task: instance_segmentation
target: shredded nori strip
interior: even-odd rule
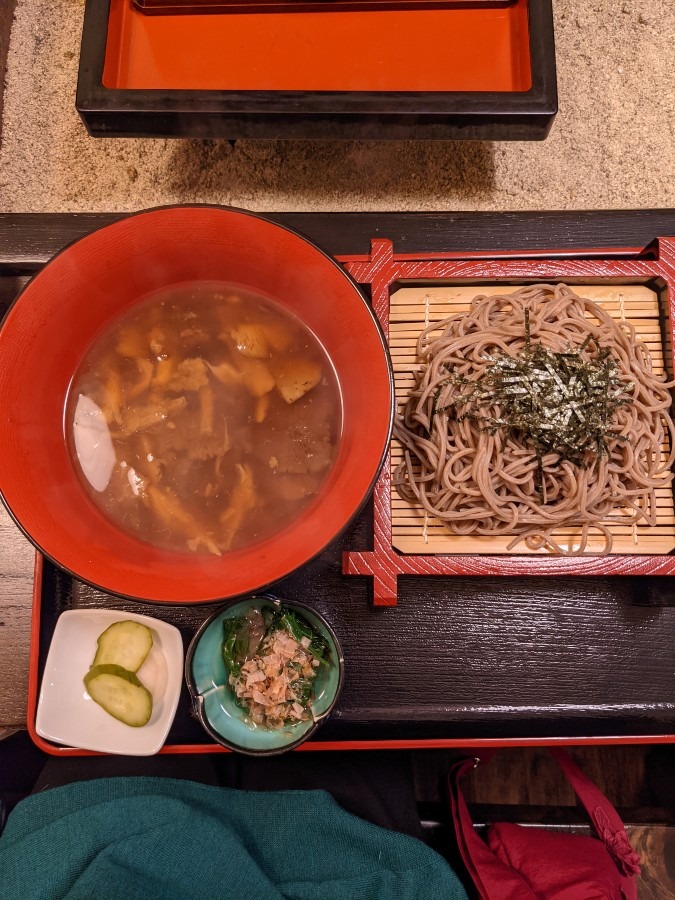
[[[529,317],[525,316],[525,346],[515,357],[500,353],[494,355],[493,361],[476,383],[456,378],[456,383],[466,385],[468,390],[441,409],[453,409],[458,420],[470,418],[492,433],[502,429],[513,432],[533,447],[542,478],[542,457],[552,453],[559,457],[558,462],[568,461],[580,467],[595,463],[599,457],[608,452],[608,439],[625,440],[622,436],[612,432],[612,417],[618,408],[633,402],[630,392],[634,384],[621,382],[617,362],[609,348],[599,346],[590,334],[579,348],[568,346],[564,351],[554,351],[530,340]],[[497,414],[488,413],[488,408],[497,408]],[[593,343],[597,349],[591,353]]]

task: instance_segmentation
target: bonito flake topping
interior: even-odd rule
[[[228,671],[228,679],[238,703],[247,713],[251,724],[270,729],[281,729],[310,719],[314,693],[314,681],[321,666],[327,663],[329,652],[326,640],[300,615],[286,606],[251,609],[245,616],[224,620],[223,658]]]

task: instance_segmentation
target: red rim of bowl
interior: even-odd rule
[[[372,490],[388,450],[394,414],[394,380],[388,346],[379,321],[354,280],[330,254],[296,230],[249,211],[207,204],[162,206],[126,215],[77,239],[58,252],[23,288],[0,323],[0,444],[4,449],[0,463],[0,497],[15,523],[44,556],[82,582],[120,597],[158,604],[207,604],[265,589],[311,561],[333,543],[363,508]],[[380,404],[365,410],[364,391],[350,388],[363,426],[368,425],[365,446],[352,435],[343,436],[335,464],[322,491],[312,506],[274,539],[219,557],[170,553],[123,534],[98,511],[85,492],[65,448],[62,429],[59,441],[71,467],[66,490],[50,505],[34,482],[52,488],[48,478],[49,463],[38,455],[36,414],[21,408],[22,400],[41,389],[40,397],[50,394],[47,374],[39,386],[26,387],[26,376],[36,355],[46,348],[57,356],[62,345],[48,332],[51,316],[48,284],[63,274],[64,261],[75,255],[84,256],[84,268],[101,237],[152,217],[184,216],[227,217],[279,235],[280,239],[292,242],[309,261],[335,276],[332,289],[345,294],[359,318],[359,341],[365,333],[371,354],[368,386]],[[62,416],[67,392],[59,389],[52,404],[52,420],[59,402]],[[326,347],[336,369],[344,404],[346,376]],[[37,298],[41,301],[37,324],[26,304]],[[80,357],[95,335],[93,330],[79,351]],[[38,478],[33,480],[32,464],[41,469]],[[349,473],[355,477],[355,483],[344,482]],[[65,461],[60,457],[60,472],[65,472]],[[129,303],[138,301],[144,294],[136,294]],[[53,435],[51,449],[59,453]],[[347,420],[351,410],[343,408],[343,415]],[[87,517],[82,524],[76,512]],[[69,379],[77,367],[70,367]],[[326,503],[332,492],[333,504]]]

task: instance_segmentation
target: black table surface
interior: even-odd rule
[[[342,641],[346,664],[345,688],[331,718],[316,735],[322,741],[433,739],[653,737],[675,733],[675,583],[666,578],[481,578],[420,577],[400,579],[397,607],[373,608],[368,579],[341,575],[341,551],[372,548],[372,508],[368,505],[346,533],[318,559],[273,587],[276,594],[308,601],[328,617]],[[396,250],[409,253],[511,250],[572,252],[579,247],[643,248],[658,236],[675,235],[675,210],[540,213],[276,214],[269,217],[294,227],[336,255],[367,254],[373,237],[390,238]],[[0,313],[6,309],[28,278],[65,244],[116,217],[112,214],[0,214]],[[106,595],[80,583],[47,561],[43,576],[39,666],[43,666],[57,617],[68,608],[105,606],[154,614],[180,627],[186,644],[213,606],[180,607],[139,604]],[[204,744],[210,741],[191,715],[186,692],[167,742],[174,744]]]

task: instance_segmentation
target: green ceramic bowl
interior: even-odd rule
[[[328,622],[313,609],[302,603],[262,594],[231,602],[220,608],[204,622],[190,643],[185,661],[185,675],[195,713],[204,728],[215,741],[231,750],[254,756],[281,754],[298,746],[310,737],[328,716],[336,703],[342,686],[344,674],[344,660],[337,637]],[[235,702],[234,692],[228,683],[228,675],[222,656],[223,620],[246,614],[250,607],[263,605],[284,606],[298,611],[327,641],[330,649],[329,664],[320,668],[314,683],[313,719],[278,731],[265,729],[247,723],[246,714]]]

